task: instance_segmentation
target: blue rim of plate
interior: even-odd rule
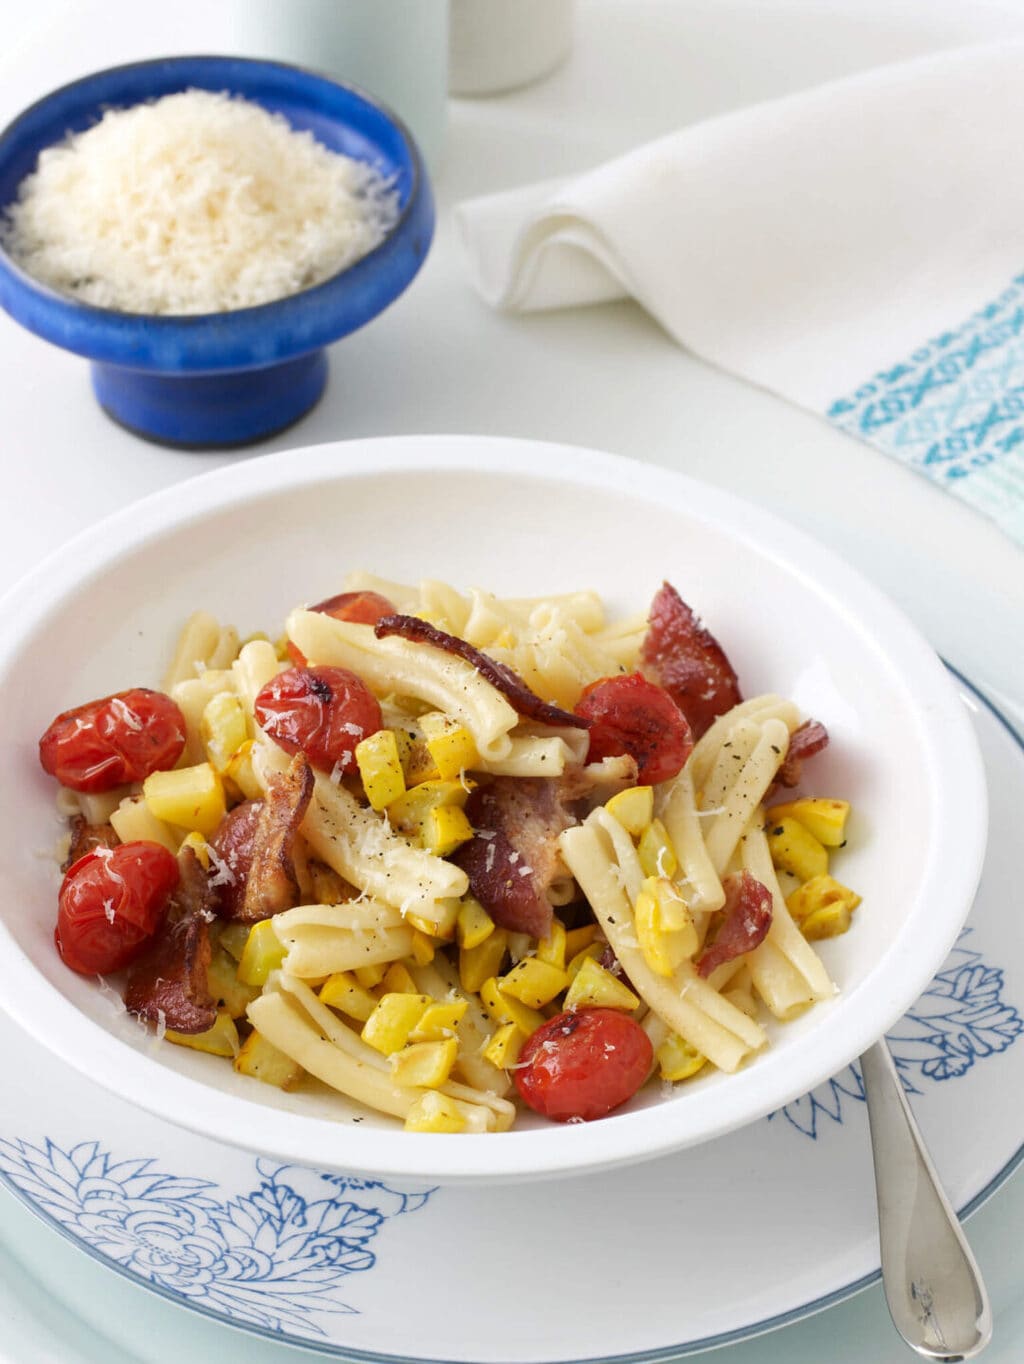
[[[73,1235],[62,1223],[45,1211],[0,1170],[0,1185],[41,1221],[90,1258],[134,1284],[182,1309],[188,1310],[241,1333],[357,1364],[450,1364],[440,1359],[369,1351],[318,1341],[285,1331],[274,1331],[233,1319],[185,1298],[121,1265]],[[624,1354],[578,1357],[549,1364],[658,1364],[741,1342],[798,1322],[850,1298],[882,1280],[880,1267],[841,1287],[781,1313],[735,1329],[680,1344]],[[1024,756],[1024,737],[998,707],[960,671],[945,659],[941,660],[952,676],[998,723]],[[1024,1163],[1024,1142],[986,1185],[956,1212],[962,1221],[974,1214]]]

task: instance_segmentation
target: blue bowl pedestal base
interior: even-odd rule
[[[102,408],[115,421],[151,441],[175,446],[198,447],[221,447],[248,444],[286,428],[308,412],[322,395],[327,379],[327,353],[323,349],[263,368],[199,375],[154,373],[110,364],[92,363],[92,386]]]

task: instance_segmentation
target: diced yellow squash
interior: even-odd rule
[[[200,732],[207,758],[218,773],[223,775],[227,772],[233,757],[249,739],[246,713],[240,700],[234,692],[224,691],[214,696],[204,707],[200,728]]]
[[[648,876],[642,884],[635,903],[634,914],[638,944],[646,962],[656,974],[666,977],[672,976],[683,960],[692,956],[699,947],[698,933],[688,907],[672,882],[664,877]]]
[[[210,866],[209,846],[205,838],[200,833],[192,832],[183,839],[179,851],[190,849],[195,855],[204,869],[208,870]]]
[[[549,936],[539,940],[536,955],[538,960],[552,965],[564,971],[566,958],[566,952],[567,934],[564,926],[558,918],[553,917]]]
[[[568,931],[566,935],[565,954],[566,960],[571,962],[583,949],[591,944],[598,937],[600,930],[596,923],[591,923]]]
[[[414,963],[419,966],[428,965],[434,958],[436,951],[436,947],[432,937],[418,929],[414,929],[410,955]]]
[[[122,843],[138,840],[144,840],[158,843],[169,851],[176,854],[181,843],[181,835],[162,820],[157,818],[141,796],[129,796],[124,798],[110,817],[110,822]]]
[[[237,1029],[234,1021],[226,1011],[219,1011],[212,1027],[206,1031],[195,1034],[183,1034],[167,1028],[164,1034],[166,1040],[175,1044],[223,1057],[235,1057],[239,1050],[239,1041]]]
[[[480,760],[474,738],[467,728],[440,712],[428,712],[420,717],[419,723],[425,735],[426,747],[439,775],[443,779],[458,778],[461,773],[478,765]]]
[[[653,819],[642,832],[637,849],[639,861],[646,876],[672,877],[678,868],[678,860],[669,835],[660,819]]]
[[[333,869],[317,859],[311,857],[306,864],[306,871],[309,877],[311,894],[315,903],[331,905],[344,903],[356,897],[358,893],[356,889]]]
[[[353,974],[360,985],[367,990],[371,990],[381,984],[389,968],[386,963],[376,963],[372,965],[354,968]]]
[[[143,783],[143,796],[151,812],[158,818],[188,831],[194,830],[208,837],[213,834],[225,816],[226,810],[224,790],[220,777],[209,761],[189,767],[152,773]]]
[[[207,974],[207,986],[217,1007],[236,1019],[244,1015],[248,1006],[260,993],[260,987],[242,982],[237,975],[238,965],[223,947],[219,945],[213,947]]]
[[[383,810],[402,795],[406,788],[396,735],[392,729],[382,729],[357,743],[355,750],[355,757],[366,796],[372,808],[378,811]]]
[[[410,1034],[409,1040],[414,1043],[446,1040],[454,1035],[456,1029],[468,1010],[469,1002],[466,998],[432,1002],[426,1009]]]
[[[250,925],[243,923],[227,923],[220,926],[218,940],[220,944],[237,963],[241,960],[250,931]]]
[[[329,977],[319,990],[319,998],[324,1003],[363,1023],[368,1020],[378,1001],[370,992],[362,987],[351,972],[336,972]]]
[[[569,982],[565,970],[535,957],[526,957],[518,962],[499,982],[503,993],[534,1009],[540,1009],[567,988]]]
[[[687,1079],[698,1073],[706,1063],[706,1057],[677,1034],[673,1033],[656,1049],[656,1058],[662,1078],[673,1083]]]
[[[418,1132],[455,1134],[473,1130],[483,1130],[475,1120],[477,1114],[481,1112],[479,1106],[469,1104],[432,1090],[426,1090],[410,1107],[404,1123],[405,1130]]]
[[[411,789],[423,783],[437,781],[442,777],[424,738],[413,738],[402,750],[402,762],[406,786]]]
[[[458,1042],[454,1037],[439,1041],[427,1041],[414,1043],[397,1052],[391,1054],[390,1059],[392,1077],[398,1085],[436,1089],[446,1083],[457,1058]]]
[[[592,958],[586,958],[577,972],[565,996],[564,1007],[570,1009],[585,1007],[601,1007],[612,1008],[632,1012],[641,1002],[634,992]]]
[[[788,815],[777,821],[766,824],[766,834],[773,863],[777,866],[796,875],[803,881],[828,874],[828,854],[826,849],[802,823]]]
[[[244,799],[260,799],[264,793],[256,774],[252,757],[254,744],[251,740],[246,740],[231,757],[224,774],[225,780],[233,784]]]
[[[473,837],[473,829],[464,811],[456,806],[442,805],[428,810],[423,821],[420,837],[422,845],[428,852],[440,857],[445,857]]]
[[[566,974],[571,984],[587,960],[597,961],[604,954],[605,944],[600,941],[592,941],[579,950],[568,962],[566,968]]]
[[[405,1046],[411,1032],[431,1002],[430,996],[418,994],[390,993],[384,995],[377,1003],[361,1032],[362,1039],[386,1056]]]
[[[850,810],[848,801],[818,798],[803,798],[798,800],[773,806],[767,810],[768,823],[775,823],[787,817],[795,818],[823,845],[828,848],[841,846],[845,838],[845,826]]]
[[[490,935],[476,946],[471,948],[462,947],[459,953],[459,969],[460,983],[463,990],[470,994],[477,993],[486,980],[498,974],[505,956],[508,945],[508,932],[497,927]]]
[[[459,904],[456,931],[457,940],[461,948],[469,949],[477,947],[494,931],[495,925],[493,920],[478,900],[471,896],[466,896]]]
[[[483,982],[479,992],[481,1001],[493,1021],[500,1026],[514,1022],[527,1037],[545,1022],[544,1015],[504,992],[498,979],[493,977]]]
[[[274,931],[272,919],[267,919],[254,924],[250,930],[238,967],[238,978],[245,984],[259,986],[265,984],[271,972],[280,968],[287,951]]]
[[[813,878],[803,884],[788,896],[786,902],[794,918],[801,920],[820,909],[835,903],[842,903],[851,913],[861,902],[861,897],[852,890],[828,875]]]
[[[460,905],[459,901],[454,899],[433,902],[433,917],[429,918],[421,915],[408,914],[405,921],[433,938],[446,942],[453,940],[455,936]]]
[[[516,1064],[523,1044],[526,1038],[521,1029],[514,1023],[508,1023],[500,1026],[491,1037],[484,1050],[484,1057],[500,1069],[508,1069]]]
[[[413,837],[418,838],[428,811],[439,806],[451,806],[463,809],[470,793],[459,780],[425,780],[408,789],[389,806],[387,812],[388,818],[393,827]]]
[[[419,992],[415,981],[404,963],[397,961],[388,965],[378,987],[381,994],[390,993],[396,993],[415,994]]]
[[[652,821],[654,816],[654,795],[652,786],[646,785],[628,788],[616,794],[608,800],[605,807],[633,837],[639,838]]]
[[[848,905],[840,901],[836,901],[812,912],[798,923],[805,938],[811,941],[825,939],[841,935],[847,931],[851,924],[851,913]]]
[[[242,1046],[234,1062],[234,1068],[238,1072],[286,1091],[294,1089],[305,1073],[300,1065],[278,1049],[257,1031],[253,1030]]]

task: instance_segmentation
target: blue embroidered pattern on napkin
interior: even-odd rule
[[[940,484],[996,521],[1009,534],[1024,543],[1024,277],[1021,273],[999,297],[975,313],[965,323],[930,340],[904,360],[878,372],[852,394],[832,403],[826,416],[841,429],[872,444]]]

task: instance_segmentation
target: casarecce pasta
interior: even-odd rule
[[[161,694],[136,689],[59,716],[40,743],[44,766],[63,783],[59,803],[74,825],[56,940],[73,970],[124,971],[127,1006],[174,1043],[230,1058],[239,1072],[289,1089],[308,1075],[415,1132],[505,1132],[523,1103],[554,1120],[588,1120],[612,1111],[652,1078],[674,1089],[713,1069],[734,1073],[770,1044],[770,1025],[827,1001],[836,990],[813,941],[845,931],[859,898],[830,874],[830,858],[845,840],[846,802],[819,797],[778,798],[829,739],[823,726],[774,693],[744,699],[726,654],[667,583],[646,613],[611,622],[595,592],[511,599],[430,579],[416,587],[356,572],[337,597],[290,613],[281,639],[248,638],[200,611],[183,627]],[[136,928],[121,920],[121,901],[103,898],[110,876],[126,887]],[[114,735],[97,777],[94,739]]]

